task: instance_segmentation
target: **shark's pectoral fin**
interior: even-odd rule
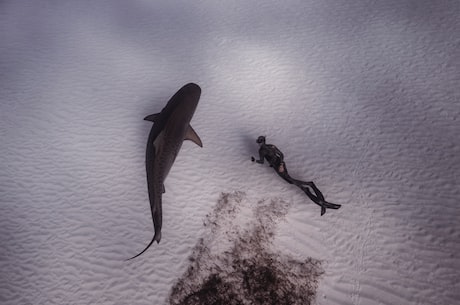
[[[189,125],[186,133],[185,136],[184,140],[188,140],[192,141],[198,145],[198,146],[203,147],[203,145],[200,138],[199,137],[192,127]]]
[[[145,117],[144,120],[154,122],[159,118],[160,114],[161,113],[155,113],[157,114],[152,114]]]

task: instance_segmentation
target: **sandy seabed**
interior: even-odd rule
[[[0,303],[5,305],[30,304],[319,304],[345,305],[402,304],[458,304],[460,297],[460,108],[460,1],[235,1],[227,2],[203,1],[6,1],[0,2]],[[163,240],[134,261],[124,261],[142,250],[153,236],[144,168],[145,147],[151,123],[141,120],[147,115],[159,112],[173,93],[189,81],[201,85],[202,97],[191,124],[204,143],[203,149],[186,140],[166,181],[163,199]],[[257,136],[262,135],[283,151],[290,174],[297,179],[314,181],[329,201],[342,205],[340,210],[328,210],[325,215],[297,188],[282,181],[268,166],[251,163],[250,157],[257,155]]]

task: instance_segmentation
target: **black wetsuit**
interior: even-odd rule
[[[304,191],[309,198],[321,207],[321,216],[326,212],[326,208],[337,209],[341,207],[341,205],[330,203],[325,200],[323,195],[321,192],[312,181],[307,182],[295,179],[291,177],[288,173],[284,160],[284,156],[282,152],[274,145],[270,144],[265,144],[264,139],[262,143],[260,143],[259,154],[259,160],[256,160],[257,163],[263,164],[265,159],[267,160],[271,167],[273,167],[277,174],[289,183],[297,186],[303,191]],[[315,195],[311,192],[310,187],[314,191]]]
[[[291,184],[294,184],[294,180],[289,175],[285,164],[283,160],[284,156],[280,150],[276,146],[269,144],[261,144],[259,151],[259,160],[256,160],[257,163],[263,164],[265,158],[270,165],[270,166],[274,168],[278,175]]]

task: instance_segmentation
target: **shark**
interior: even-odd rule
[[[170,99],[162,110],[158,113],[147,116],[143,119],[154,123],[149,135],[147,143],[145,164],[149,199],[154,229],[154,236],[150,242],[143,251],[129,259],[133,259],[144,253],[155,241],[159,243],[161,239],[162,217],[162,195],[165,191],[164,182],[182,146],[184,140],[191,140],[199,146],[203,147],[201,139],[191,126],[190,123],[198,104],[201,93],[201,89],[196,83],[188,83],[178,90]]]

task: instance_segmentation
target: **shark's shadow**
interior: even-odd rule
[[[266,199],[255,201],[248,200],[244,192],[222,193],[214,210],[206,219],[204,224],[208,229],[207,234],[198,242],[190,258],[190,265],[184,274],[173,287],[170,296],[169,303],[174,305],[241,304],[266,304],[289,305],[300,304],[304,305],[311,304],[315,296],[319,276],[323,273],[320,261],[312,258],[306,258],[300,261],[286,255],[281,254],[271,249],[277,222],[284,217],[288,209],[288,204],[280,200]]]

